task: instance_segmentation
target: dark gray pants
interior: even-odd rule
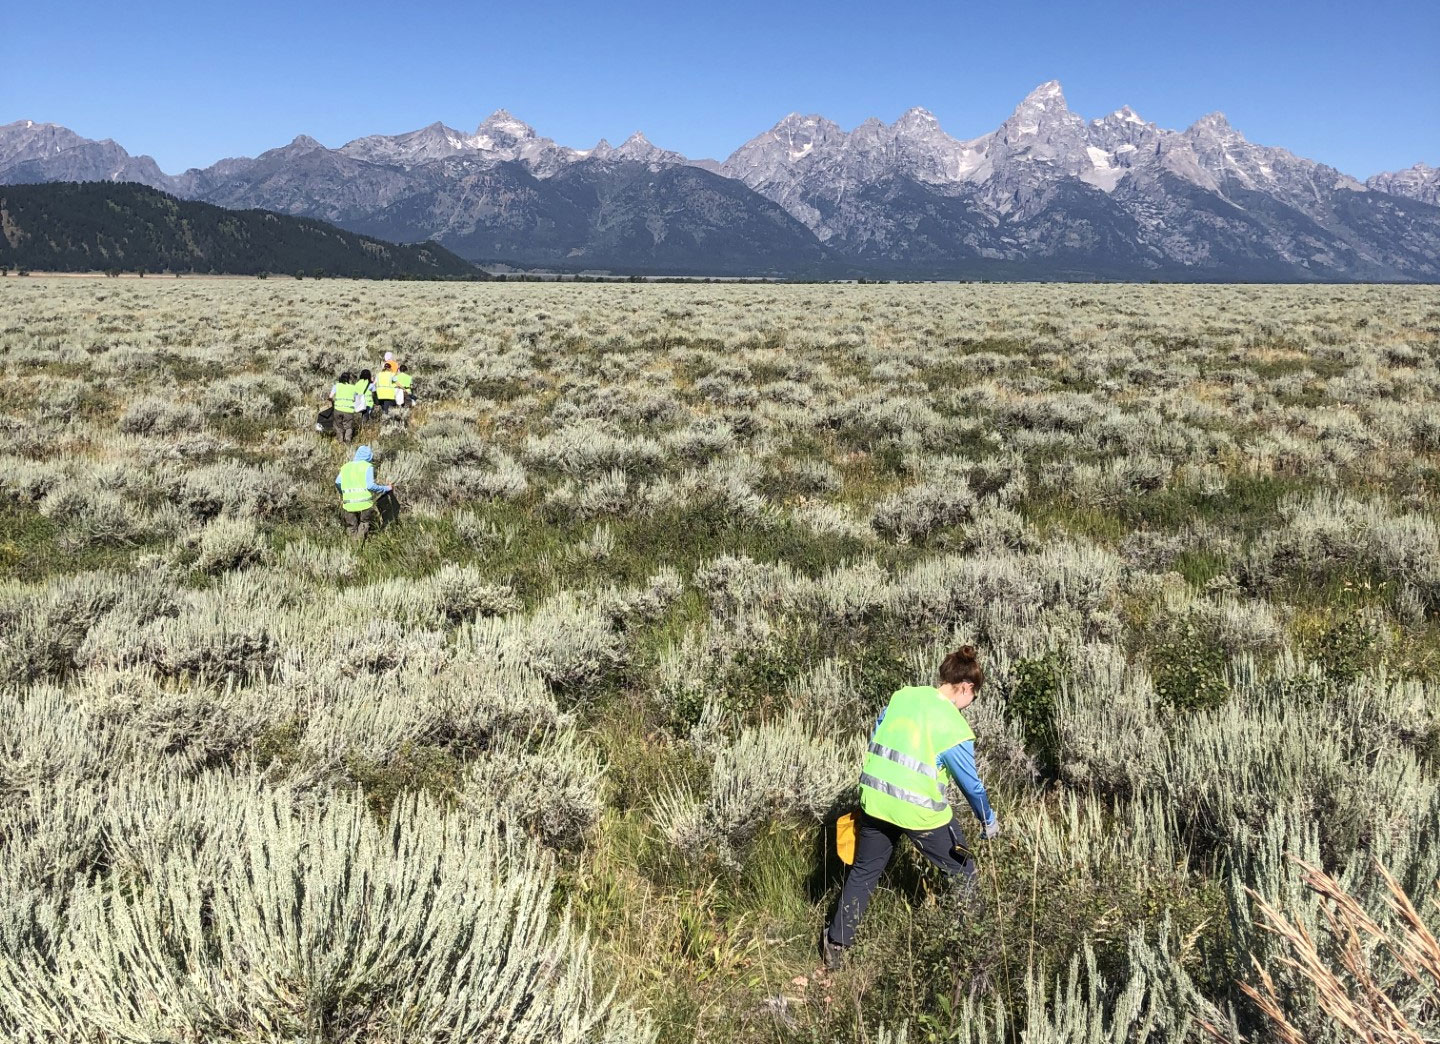
[[[848,873],[834,917],[827,930],[832,944],[844,947],[851,945],[856,930],[882,873],[890,861],[895,846],[902,836],[908,836],[925,857],[944,872],[963,882],[974,881],[978,872],[974,858],[969,853],[963,834],[954,818],[945,826],[925,831],[905,829],[861,812],[854,863]]]
[[[368,533],[371,520],[374,514],[374,508],[368,508],[363,511],[357,512],[342,511],[347,531],[354,540],[363,540]]]
[[[354,439],[357,427],[357,415],[353,413],[343,413],[336,409],[334,420],[334,431],[337,438],[341,443],[349,443]]]

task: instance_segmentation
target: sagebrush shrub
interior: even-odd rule
[[[206,524],[197,537],[195,569],[204,573],[215,574],[239,568],[260,561],[267,551],[267,543],[255,523],[247,519],[217,518]]]
[[[148,1037],[175,1031],[210,1040],[330,1036],[343,1026],[349,1039],[377,1039],[401,1033],[411,1039],[478,1038],[643,1041],[651,1036],[641,1021],[593,989],[587,942],[568,920],[549,909],[555,875],[546,860],[486,824],[445,813],[423,798],[408,803],[390,831],[373,824],[359,801],[346,801],[292,811],[286,794],[246,793],[242,784],[227,794],[175,794],[181,801],[209,800],[203,820],[222,828],[209,836],[176,836],[155,849],[135,881],[76,882],[65,913],[42,911],[26,939],[7,939],[0,960],[0,1021],[10,1039],[29,1042],[96,1039],[97,1035]],[[40,970],[52,961],[58,975]]]
[[[1310,1041],[1338,1033],[1254,917],[1253,891],[1314,930],[1324,921],[1284,853],[1324,863],[1377,919],[1386,909],[1365,868],[1378,857],[1423,904],[1440,874],[1440,701],[1436,694],[1435,295],[1424,287],[1039,285],[366,284],[349,281],[61,281],[34,277],[4,287],[0,341],[14,386],[0,431],[0,1035],[11,1040],[432,1041],[645,1039],[648,1028],[604,999],[612,988],[674,1037],[1016,1041],[1195,1040],[1200,1017],[1223,1034],[1257,1036],[1234,979],[1268,968]],[[943,655],[966,642],[982,647],[989,682],[967,714],[1003,833],[978,849],[986,903],[963,905],[901,857],[868,916],[848,971],[815,978],[813,940],[839,881],[823,858],[832,814],[849,805],[874,715],[897,686],[930,682]],[[363,427],[382,480],[400,483],[401,521],[356,546],[336,526],[335,474],[348,452],[312,427],[336,372],[376,366],[387,347],[417,376],[414,407]],[[562,921],[569,900],[595,925],[604,957],[589,980],[583,939]]]

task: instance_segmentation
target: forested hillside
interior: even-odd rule
[[[139,184],[91,182],[4,186],[0,191],[0,265],[57,272],[133,270],[237,274],[292,273],[369,278],[482,278],[472,265],[436,244],[399,245],[344,231],[317,220],[293,218],[259,210],[234,211],[204,203],[188,202]]]

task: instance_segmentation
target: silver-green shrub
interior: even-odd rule
[[[295,809],[289,797],[240,778],[227,789],[143,793],[150,816],[204,824],[204,833],[178,832],[151,848],[130,874],[74,883],[59,905],[33,909],[23,930],[7,928],[0,946],[0,1023],[9,1039],[23,1042],[157,1039],[177,1035],[209,1040],[456,1040],[646,1041],[652,1036],[640,1019],[594,988],[587,941],[566,916],[551,911],[553,873],[546,859],[482,821],[446,812],[424,797],[408,801],[388,828],[374,824],[359,801],[340,799]]]

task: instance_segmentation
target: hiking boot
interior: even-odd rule
[[[843,965],[845,960],[846,948],[834,943],[829,939],[828,930],[824,930],[821,937],[820,946],[822,961],[827,971],[838,971]]]

